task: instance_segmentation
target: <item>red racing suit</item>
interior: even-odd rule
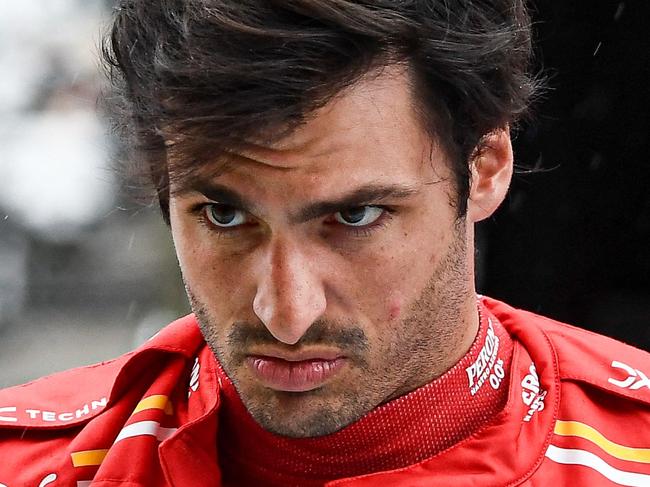
[[[139,349],[111,361],[72,370],[0,391],[0,487],[115,486],[221,486],[217,440],[220,381],[214,356],[205,343],[192,315],[172,323]],[[611,339],[522,311],[488,298],[481,298],[485,306],[499,319],[514,341],[508,400],[504,409],[468,438],[432,457],[405,468],[328,482],[327,487],[398,486],[606,486],[650,486],[650,354]]]

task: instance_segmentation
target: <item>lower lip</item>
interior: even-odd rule
[[[278,391],[289,392],[306,392],[320,387],[335,375],[345,363],[345,359],[337,358],[332,360],[318,359],[299,361],[288,361],[276,358],[263,356],[252,356],[247,358],[247,363],[257,378],[264,386]]]

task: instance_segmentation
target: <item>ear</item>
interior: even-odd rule
[[[485,136],[478,145],[470,162],[471,166],[471,182],[467,213],[469,221],[474,223],[482,220],[492,215],[504,199],[511,181],[513,170],[513,156],[509,128],[507,127],[495,131]]]

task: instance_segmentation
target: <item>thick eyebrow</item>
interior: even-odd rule
[[[388,199],[397,200],[406,198],[418,193],[418,189],[412,186],[400,185],[369,184],[360,187],[335,200],[323,201],[312,203],[297,211],[291,218],[292,223],[301,223],[337,212],[345,209],[368,205],[376,204]]]
[[[223,185],[209,182],[200,182],[190,187],[177,193],[182,194],[192,192],[197,192],[203,195],[207,198],[217,203],[227,205],[255,214],[257,208],[255,204],[237,192]]]

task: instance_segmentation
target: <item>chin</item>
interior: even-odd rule
[[[307,392],[284,392],[270,391],[271,397],[259,398],[248,400],[242,398],[245,406],[253,418],[263,429],[278,435],[294,438],[307,438],[325,436],[336,432],[360,418],[365,413],[354,413],[344,406],[342,401],[324,397],[322,389]]]

